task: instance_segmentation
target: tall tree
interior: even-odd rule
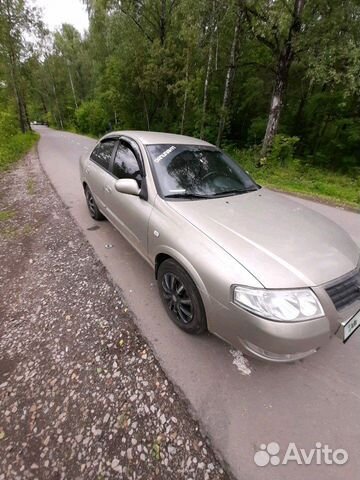
[[[244,11],[252,32],[256,38],[270,49],[276,58],[275,76],[271,98],[268,118],[265,135],[262,143],[261,154],[265,156],[271,146],[278,129],[281,111],[283,107],[288,84],[289,73],[295,54],[295,48],[294,44],[297,36],[301,31],[301,19],[305,3],[305,0],[286,0],[283,2],[276,1],[264,8],[264,2],[259,2],[254,6],[249,2],[244,4]]]
[[[22,63],[27,53],[29,46],[26,41],[25,34],[31,35],[39,24],[36,9],[30,6],[23,0],[0,0],[0,55],[8,73],[8,82],[11,84],[17,107],[19,124],[23,133],[31,129],[27,111],[22,70]]]
[[[227,118],[232,95],[235,76],[235,72],[239,55],[239,47],[240,31],[243,18],[243,13],[241,0],[238,0],[233,37],[231,47],[226,75],[224,91],[219,123],[216,145],[220,146]]]
[[[218,27],[217,16],[217,0],[212,0],[212,9],[210,18],[209,23],[206,27],[208,31],[208,51],[206,67],[206,71],[204,80],[203,97],[202,111],[200,129],[200,138],[202,139],[204,135],[208,103],[208,96],[210,80],[211,75],[213,67],[214,45]]]
[[[300,136],[296,153],[320,165],[357,165],[360,146],[359,124],[360,58],[360,0],[311,0],[198,0],[83,0],[88,5],[90,30],[82,36],[70,26],[64,26],[50,36],[43,49],[36,45],[31,55],[26,45],[16,48],[16,76],[21,96],[18,110],[22,111],[21,97],[28,103],[30,118],[46,117],[50,123],[63,128],[75,127],[89,133],[100,134],[111,128],[154,129],[200,136],[219,144],[223,138],[243,149],[262,143],[262,154],[266,155],[277,131],[282,136],[277,139],[286,146],[294,143],[285,136]],[[7,106],[16,105],[9,60],[2,41],[0,57],[0,88],[1,104]],[[4,13],[1,9],[2,36],[5,32]],[[7,0],[10,7],[27,3]],[[6,0],[0,0],[2,6],[6,6]]]
[[[70,85],[75,107],[76,109],[78,106],[78,98],[83,90],[82,85],[84,84],[85,80],[82,69],[82,62],[84,53],[83,50],[83,45],[80,34],[72,25],[67,24],[63,24],[60,30],[56,31],[54,35],[54,45],[55,53],[62,58],[64,62],[63,69],[67,71]],[[76,87],[78,83],[79,88]]]

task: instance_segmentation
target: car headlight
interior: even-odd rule
[[[236,304],[249,311],[255,314],[268,319],[278,321],[299,321],[312,319],[320,317],[324,315],[323,309],[316,295],[309,288],[294,290],[280,290],[258,289],[236,286],[233,291],[233,299]]]

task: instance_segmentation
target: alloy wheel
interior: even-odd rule
[[[185,324],[189,324],[193,318],[193,308],[191,300],[186,290],[184,285],[178,277],[171,273],[165,273],[162,280],[162,290],[163,296],[170,311],[173,312],[180,321]]]

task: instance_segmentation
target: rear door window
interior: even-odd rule
[[[116,140],[114,139],[108,139],[110,140],[105,140],[98,144],[93,151],[91,155],[91,159],[96,163],[105,169],[109,170],[112,154],[115,146]]]

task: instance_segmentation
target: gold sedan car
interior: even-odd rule
[[[195,138],[163,133],[131,131],[109,133],[101,139],[90,155],[80,161],[81,180],[90,214],[96,221],[106,217],[154,269],[163,303],[173,321],[186,332],[198,334],[208,330],[247,353],[261,359],[277,362],[292,361],[313,354],[336,334],[346,342],[360,325],[360,278],[359,249],[347,234],[333,222],[296,202],[259,186],[240,166],[215,146]]]

